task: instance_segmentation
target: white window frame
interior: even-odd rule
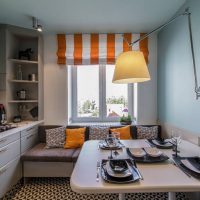
[[[121,117],[106,117],[107,112],[106,109],[106,65],[101,64],[100,66],[99,64],[99,117],[78,117],[78,113],[77,90],[77,66],[71,66],[71,73],[68,75],[71,75],[71,91],[72,95],[71,102],[72,106],[71,117],[71,121],[72,123],[83,122],[119,122],[119,118]],[[134,92],[134,85],[132,84],[127,84],[128,96],[128,107],[129,113],[133,118],[133,113],[134,104],[133,100],[134,100],[133,96]]]

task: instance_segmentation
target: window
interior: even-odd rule
[[[112,79],[114,71],[114,65],[82,65],[78,66],[71,66],[72,74],[71,80],[72,92],[72,96],[71,100],[72,104],[72,122],[106,122],[110,122],[119,121],[120,116],[122,116],[124,109],[128,108],[130,114],[133,115],[133,88],[132,84],[113,84]]]

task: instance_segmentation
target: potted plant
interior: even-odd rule
[[[124,114],[121,118],[120,116],[120,121],[121,125],[131,125],[132,123],[132,119],[131,115],[128,114],[128,116],[124,116]]]

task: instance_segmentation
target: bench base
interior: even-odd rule
[[[72,162],[38,162],[24,161],[23,164],[23,175],[24,179],[26,177],[70,177],[72,173],[74,167],[74,163]]]

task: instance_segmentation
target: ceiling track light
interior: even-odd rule
[[[38,19],[34,17],[32,18],[33,24],[33,28],[39,32],[42,32],[42,24],[41,26],[38,22]]]

